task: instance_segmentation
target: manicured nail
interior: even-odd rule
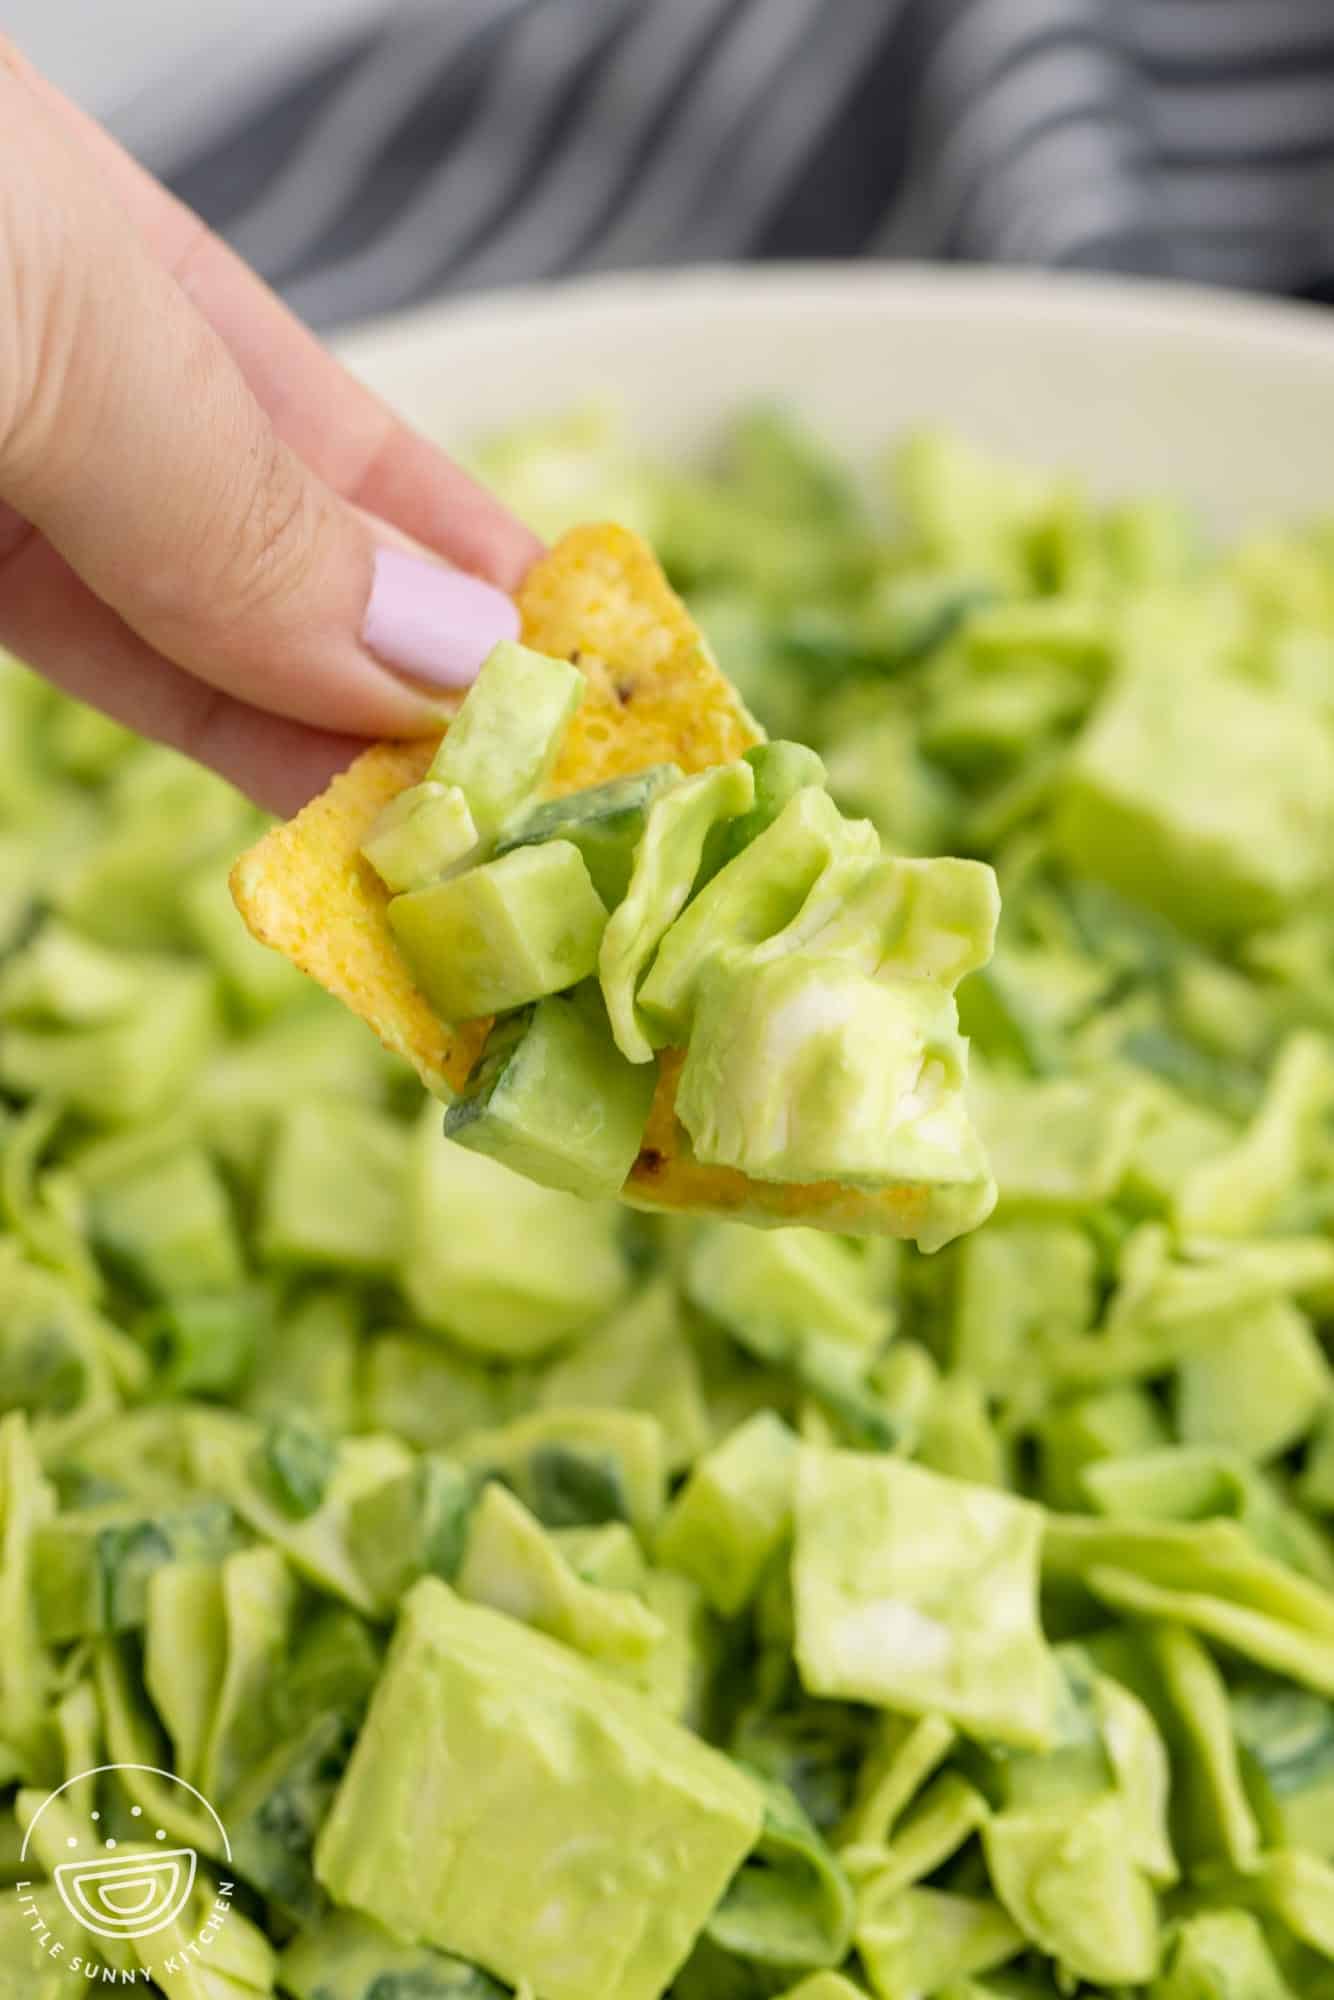
[[[515,604],[496,587],[472,576],[391,548],[380,548],[375,556],[373,585],[362,633],[364,644],[387,664],[437,686],[454,687],[469,685],[492,648],[501,641],[518,639],[520,618]]]

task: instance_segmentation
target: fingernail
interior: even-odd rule
[[[516,606],[503,592],[482,580],[392,548],[381,548],[375,555],[373,585],[362,631],[363,643],[385,663],[435,685],[455,688],[470,684],[487,655],[498,642],[519,638],[520,620]]]

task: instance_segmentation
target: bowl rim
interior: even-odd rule
[[[1334,321],[1329,308],[1316,303],[1159,278],[994,265],[816,260],[653,268],[583,275],[438,299],[336,328],[329,338],[348,364],[382,367],[441,338],[530,341],[536,319],[576,327],[583,320],[632,326],[638,320],[753,309],[809,315],[835,309],[875,318],[889,312],[927,321],[955,309],[1011,321],[1089,330],[1100,338],[1131,336],[1249,347],[1334,370]]]

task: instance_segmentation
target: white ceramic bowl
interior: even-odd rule
[[[903,426],[944,419],[984,443],[1078,472],[1099,492],[1170,491],[1195,504],[1219,528],[1334,506],[1334,313],[1195,289],[1116,279],[909,266],[790,266],[622,276],[507,293],[427,309],[352,331],[341,344],[353,366],[425,429],[447,444],[602,393],[622,398],[636,431],[657,447],[689,449],[705,442],[739,401],[773,395],[814,421],[844,450],[868,452]]]

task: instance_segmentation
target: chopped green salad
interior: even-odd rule
[[[258,818],[219,782],[0,667],[0,1995],[55,2000],[115,1983],[176,2000],[1069,2000],[1334,2000],[1334,534],[1324,524],[1254,535],[1220,555],[1168,501],[1097,507],[1065,478],[996,462],[948,435],[902,444],[881,497],[777,415],[743,415],[711,470],[658,468],[596,412],[498,442],[482,469],[543,531],[611,512],[647,532],[773,742],[705,787],[652,771],[602,797],[524,805],[562,714],[554,678],[527,776],[479,732],[376,830],[373,865],[410,906],[426,854],[488,949],[437,965],[501,1023],[449,1126],[362,1026],[244,934],[224,878]],[[632,1213],[608,1198],[643,1115],[641,1046],[725,1047],[755,1106],[738,1122],[703,1063],[679,1101],[697,1146],[781,1152],[828,1104],[785,1066],[766,981],[800,1012],[801,951],[757,956],[745,924],[868,820],[862,879],[904,883],[930,854],[961,856],[964,884],[999,878],[1004,909],[991,963],[938,936],[971,1053],[967,1095],[999,1192],[994,1214],[944,1249]],[[60,1869],[82,1841],[159,1867],[158,1836],[197,1867],[166,1930],[93,1932],[72,1915]],[[712,881],[675,908],[671,848],[688,816]],[[617,1064],[620,1127],[581,1128],[581,1080]],[[869,1034],[857,1061],[870,1143],[886,1143]],[[640,865],[656,814],[662,866]]]

